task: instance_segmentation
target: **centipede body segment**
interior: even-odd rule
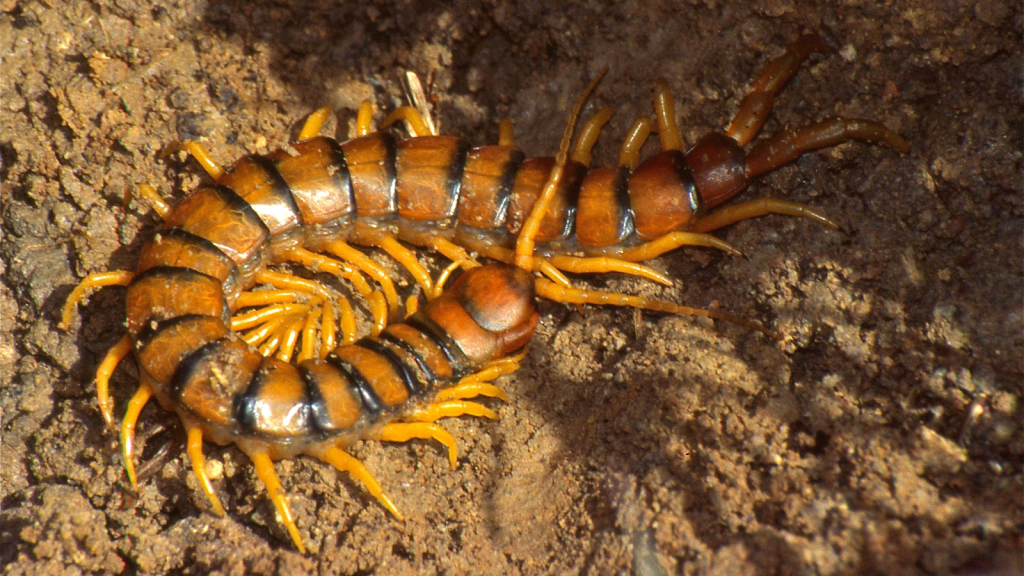
[[[590,152],[611,112],[603,109],[583,125],[570,155],[569,136],[581,103],[574,110],[558,158],[528,158],[513,143],[510,124],[502,123],[500,145],[473,148],[462,138],[431,134],[415,109],[403,106],[383,121],[383,127],[404,120],[417,136],[399,139],[386,129],[372,132],[369,102],[360,109],[356,138],[343,143],[317,134],[330,111],[320,109],[308,118],[295,143],[264,156],[247,156],[225,169],[194,141],[171,146],[196,158],[212,179],[172,207],[148,184],[140,187],[165,223],[142,248],[136,271],[92,274],[69,297],[62,323],[67,328],[75,305],[92,287],[126,285],[127,334],[97,370],[97,391],[104,420],[114,426],[108,381],[119,361],[133,352],[142,379],[120,427],[124,464],[134,486],[134,430],[139,413],[151,397],[180,416],[188,435],[187,454],[215,513],[225,512],[204,466],[203,441],[237,445],[252,461],[297,549],[306,550],[272,461],[305,453],[351,474],[394,516],[402,516],[366,467],[344,449],[358,439],[404,442],[416,438],[434,439],[447,447],[451,465],[457,464],[456,440],[434,421],[463,414],[497,418],[490,408],[469,400],[478,396],[506,398],[492,380],[515,369],[538,321],[535,296],[576,304],[609,304],[729,320],[774,335],[761,325],[733,315],[638,297],[576,288],[563,273],[627,273],[669,284],[671,280],[639,263],[681,246],[701,245],[739,254],[738,250],[707,233],[740,220],[776,213],[805,217],[836,227],[822,212],[791,202],[766,198],[722,207],[758,177],[810,151],[852,139],[883,142],[905,153],[904,139],[880,124],[865,120],[830,118],[772,135],[745,151],[768,117],[776,94],[811,53],[828,50],[820,36],[806,34],[765,67],[725,132],[709,134],[685,152],[668,86],[660,81],[655,88],[655,121],[638,119],[623,144],[617,166],[590,169]],[[401,320],[399,297],[392,276],[359,248],[375,247],[399,262],[423,289],[428,304]],[[334,275],[362,298],[373,319],[371,334],[359,338],[351,300],[334,289],[274,267],[285,262]],[[454,262],[436,282],[409,245],[435,250]],[[662,151],[641,162],[639,149],[656,128]],[[446,290],[444,279],[458,266],[466,271]]]

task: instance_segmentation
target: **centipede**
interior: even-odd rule
[[[138,188],[164,223],[141,248],[136,269],[89,274],[69,295],[60,323],[69,330],[76,307],[90,291],[106,286],[125,286],[126,334],[105,356],[96,371],[97,399],[105,423],[115,429],[109,380],[120,362],[132,353],[141,379],[120,424],[120,444],[126,476],[136,490],[135,429],[142,409],[152,398],[182,420],[191,467],[215,515],[226,515],[206,469],[203,442],[236,446],[249,457],[296,549],[307,551],[273,462],[305,454],[347,473],[397,519],[403,516],[365,465],[345,450],[357,441],[435,440],[446,448],[451,467],[458,465],[457,440],[436,422],[447,417],[474,416],[498,419],[497,413],[474,398],[508,399],[494,380],[518,369],[539,320],[536,298],[577,305],[611,305],[730,321],[778,338],[762,324],[735,315],[626,294],[574,287],[567,274],[623,273],[670,285],[673,281],[642,263],[683,246],[703,246],[739,256],[739,250],[709,233],[739,221],[771,214],[798,216],[838,229],[823,212],[802,204],[769,197],[726,205],[756,179],[811,151],[858,139],[909,152],[907,141],[881,123],[835,116],[766,136],[747,150],[771,114],[775,96],[811,54],[831,51],[822,36],[807,33],[763,67],[725,130],[708,134],[685,151],[668,83],[659,80],[654,89],[654,118],[634,121],[619,151],[617,166],[590,168],[592,149],[613,111],[603,108],[582,124],[572,145],[578,115],[601,76],[591,82],[572,110],[556,157],[529,158],[515,146],[511,122],[500,122],[498,144],[472,148],[464,138],[435,134],[415,106],[397,107],[373,130],[373,104],[364,101],[355,120],[356,138],[343,142],[319,135],[332,110],[321,108],[307,118],[293,142],[267,155],[247,155],[225,169],[197,142],[174,143],[166,152],[184,151],[199,163],[211,178],[172,207],[152,185]],[[345,293],[279,267],[288,264],[335,276],[361,297],[371,319],[370,333],[359,338],[353,305]],[[421,310],[415,295],[401,304],[392,274],[356,246],[378,249],[405,268],[427,299]],[[411,247],[433,250],[452,262],[435,280]],[[641,161],[640,150],[655,131],[662,151]],[[412,135],[398,139],[390,127],[403,121]]]

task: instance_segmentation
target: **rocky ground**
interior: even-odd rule
[[[2,435],[0,557],[3,574],[149,573],[486,574],[1020,574],[1024,504],[1022,405],[1024,374],[1021,7],[1017,3],[920,0],[822,2],[569,2],[556,9],[537,2],[276,2],[95,0],[63,2],[0,0],[2,207],[0,211],[0,359]],[[327,131],[347,139],[354,108],[366,97],[386,108],[404,103],[399,80],[408,69],[423,78],[443,132],[494,143],[499,118],[516,122],[518,144],[531,156],[554,151],[570,103],[598,69],[611,68],[591,103],[617,110],[597,150],[597,163],[613,162],[620,139],[635,116],[651,114],[651,85],[662,77],[672,86],[687,142],[727,123],[755,72],[805,30],[828,34],[838,51],[811,59],[779,97],[768,133],[832,114],[877,119],[907,137],[911,152],[853,142],[807,156],[755,184],[742,198],[771,196],[809,203],[843,223],[842,233],[783,216],[743,222],[718,234],[747,253],[740,259],[701,249],[682,249],[651,264],[679,281],[671,290],[609,275],[576,279],[581,284],[726,310],[767,323],[784,335],[779,343],[737,326],[620,310],[542,304],[542,325],[521,371],[499,382],[511,396],[497,423],[466,418],[444,423],[461,440],[462,465],[452,473],[437,445],[358,443],[352,451],[370,467],[409,520],[400,524],[348,479],[307,458],[277,464],[311,553],[300,557],[282,532],[249,463],[234,447],[207,447],[229,516],[213,517],[184,458],[180,423],[154,404],[141,415],[142,491],[127,489],[113,438],[104,432],[91,377],[102,356],[123,334],[123,289],[106,289],[92,297],[68,334],[56,329],[62,302],[85,273],[128,268],[159,221],[142,201],[122,207],[125,192],[146,181],[175,199],[207,178],[194,163],[157,155],[171,141],[195,138],[223,162],[285,143],[309,111],[326,104],[343,114]],[[129,361],[112,381],[120,414],[138,379]]]

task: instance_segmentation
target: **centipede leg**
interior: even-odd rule
[[[506,117],[499,122],[499,128],[498,146],[514,146],[514,123]]]
[[[284,254],[285,258],[316,270],[321,270],[335,275],[350,281],[361,295],[368,300],[375,321],[373,335],[378,334],[387,325],[388,315],[386,297],[378,291],[372,290],[359,271],[348,264],[320,254],[301,248],[294,248]]]
[[[758,331],[773,339],[780,339],[780,335],[753,321],[720,311],[713,311],[623,294],[563,287],[544,279],[537,279],[535,285],[538,296],[560,302],[574,304],[588,304],[630,307],[666,313],[720,319]]]
[[[352,264],[375,280],[380,285],[390,311],[390,318],[396,318],[398,309],[398,297],[393,283],[387,271],[361,252],[351,246],[343,240],[338,239],[331,242],[325,247],[327,251],[341,259]]]
[[[329,446],[325,448],[313,448],[305,453],[311,456],[317,458],[333,466],[338,470],[349,474],[363,485],[369,493],[400,521],[404,521],[404,517],[393,503],[384,493],[381,486],[363,463],[340,448],[335,446]]]
[[[752,148],[746,159],[745,174],[748,179],[773,170],[796,159],[805,152],[835,145],[850,139],[858,139],[878,143],[886,143],[902,153],[909,152],[909,146],[904,139],[878,122],[837,117],[831,117],[807,125],[795,130],[784,130],[760,142]]]
[[[742,146],[750,142],[758,133],[772,110],[775,96],[794,74],[802,62],[813,52],[827,52],[830,48],[818,34],[808,34],[801,37],[788,46],[783,54],[769,62],[751,84],[749,93],[744,97],[734,118],[725,131],[726,135],[732,138]]]
[[[383,235],[376,239],[374,246],[383,250],[392,258],[398,262],[409,272],[424,291],[429,299],[434,294],[433,283],[429,273],[423,265],[419,263],[414,252],[400,243],[394,236],[388,235]]]
[[[610,119],[614,112],[611,108],[606,107],[601,109],[592,117],[584,123],[579,132],[579,136],[571,154],[570,159],[586,166],[590,165],[592,158],[592,150],[596,143],[602,128]]]
[[[153,394],[152,386],[147,382],[143,381],[132,398],[129,402],[121,427],[120,441],[122,449],[123,464],[133,490],[138,490],[138,485],[134,462],[134,447],[135,429],[138,418],[143,408]]]
[[[282,522],[287,529],[294,543],[301,553],[305,554],[306,550],[289,505],[284,494],[283,488],[273,466],[272,461],[267,451],[257,451],[248,454],[255,467],[257,476],[267,489],[269,497],[277,510]]]
[[[195,474],[216,515],[225,517],[225,510],[211,483],[206,471],[206,463],[202,448],[203,433],[201,427],[197,425],[186,426],[187,430],[187,453],[189,457]]]
[[[104,420],[109,430],[114,431],[112,400],[109,391],[109,381],[116,367],[132,351],[132,341],[126,334],[116,345],[110,349],[99,366],[96,373],[97,399]]]
[[[323,125],[330,116],[332,110],[327,107],[321,107],[312,113],[306,120],[294,143],[300,143],[316,137],[322,129]]]
[[[577,257],[561,255],[554,255],[546,258],[559,270],[577,274],[617,272],[641,277],[668,286],[674,285],[672,280],[644,265],[618,258],[602,257]]]
[[[461,400],[448,400],[430,404],[409,413],[407,419],[414,422],[434,422],[439,419],[467,415],[487,418],[493,420],[499,420],[498,415],[494,411],[479,403]]]
[[[356,135],[358,137],[364,136],[373,132],[372,124],[373,114],[373,108],[372,103],[368,100],[364,100],[359,107],[357,117],[355,129]]]
[[[508,400],[506,393],[498,387],[487,383],[499,377],[517,371],[524,356],[524,352],[517,355],[499,359],[491,362],[479,371],[465,377],[453,386],[440,390],[436,396],[436,401],[469,399],[478,396],[483,396],[497,398],[504,401]]]
[[[657,121],[659,138],[662,150],[683,150],[682,136],[676,121],[674,100],[667,82],[660,80],[655,83],[654,97],[655,115]]]
[[[705,233],[707,231],[702,229],[701,233],[693,232],[671,232],[656,239],[623,251],[618,255],[620,259],[631,262],[638,262],[652,259],[682,246],[701,246],[718,249],[735,256],[743,256],[742,252],[726,242]]]
[[[71,323],[75,308],[85,296],[88,291],[98,288],[116,285],[127,286],[134,277],[134,273],[127,271],[111,271],[107,272],[89,274],[71,293],[65,303],[61,322],[59,326],[61,330],[67,331]]]
[[[397,442],[406,442],[413,439],[433,439],[447,447],[450,466],[453,470],[457,468],[458,456],[457,442],[451,434],[436,424],[425,422],[391,422],[368,435],[367,438],[380,441]]]
[[[428,126],[418,110],[411,106],[402,106],[392,111],[379,126],[382,130],[387,128],[399,121],[405,121],[413,137],[417,136],[436,135]]]
[[[647,118],[638,118],[631,127],[626,138],[624,140],[618,158],[620,165],[626,166],[632,171],[636,169],[640,161],[640,151],[650,134],[652,129],[652,122]]]
[[[175,152],[184,151],[193,157],[214,180],[220,179],[225,172],[224,168],[217,162],[213,158],[203,145],[195,141],[183,141],[170,144],[159,156],[165,157]]]
[[[171,206],[162,197],[154,186],[146,183],[140,183],[138,186],[139,195],[148,202],[161,219],[165,220],[172,210]],[[130,202],[132,189],[128,187],[125,192],[124,205],[126,208]]]
[[[763,216],[769,214],[780,214],[807,218],[826,226],[836,229],[840,228],[838,224],[829,218],[822,212],[805,205],[785,200],[770,198],[762,198],[735,205],[725,206],[697,220],[690,228],[695,232],[709,232],[742,220]]]

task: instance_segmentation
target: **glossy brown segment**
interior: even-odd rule
[[[450,136],[423,136],[397,141],[396,166],[397,181],[396,185],[398,215],[406,220],[448,223],[455,213],[467,148],[465,141],[459,138]]]
[[[620,244],[631,231],[628,220],[631,216],[629,205],[623,202],[624,197],[628,201],[627,190],[629,171],[625,166],[598,168],[587,173],[581,184],[576,217],[576,236],[582,246],[601,248]]]
[[[305,382],[295,366],[272,357],[266,357],[238,405],[239,419],[249,431],[259,435],[277,438],[290,438],[302,436],[309,432],[309,412]]]
[[[409,395],[400,375],[390,361],[378,353],[356,345],[338,347],[335,351],[338,357],[352,365],[371,387],[385,407],[394,407],[403,403],[408,399]]]
[[[570,160],[566,163],[565,170],[548,210],[544,216],[536,237],[536,242],[550,242],[566,238],[571,232],[580,182],[586,172],[586,166]],[[506,224],[508,232],[513,235],[517,235],[540,194],[554,164],[554,158],[543,157],[524,160],[516,177],[511,196],[511,203]]]
[[[233,428],[237,422],[236,401],[247,390],[254,375],[262,365],[264,358],[239,338],[224,338],[214,341],[192,355],[183,362],[174,376],[175,385],[173,392],[181,405],[202,421],[219,427]]]
[[[504,225],[512,186],[520,166],[526,156],[518,149],[511,146],[486,146],[471,150],[468,154],[460,192],[458,208],[458,221],[460,225],[489,230],[500,228]]]
[[[126,296],[126,306],[127,326],[130,333],[137,336],[146,328],[152,328],[151,324],[185,315],[211,316],[217,318],[226,318],[227,308],[221,284],[217,279],[185,268],[161,268],[151,269],[135,278],[129,287]]]
[[[209,343],[228,336],[230,331],[220,319],[207,316],[188,316],[157,329],[145,343],[137,342],[136,357],[140,368],[148,374],[160,385],[170,384],[172,378],[187,357]]]
[[[682,152],[678,150],[666,150],[643,162],[631,176],[629,182],[630,205],[633,212],[635,229],[641,240],[652,240],[673,231],[683,229],[702,213],[701,200],[691,179]]]
[[[306,373],[306,380],[312,382],[311,389],[315,391],[311,398],[310,406],[315,424],[319,429],[328,432],[342,431],[351,428],[363,415],[361,402],[351,383],[345,375],[334,367],[321,360],[311,360],[300,363],[299,368]]]
[[[228,188],[223,186],[206,186],[198,189],[176,206],[172,213],[165,220],[165,229],[177,227],[211,242],[237,264],[248,262],[264,247],[270,237],[269,230],[248,203]]]
[[[265,157],[249,156],[238,161],[219,178],[217,183],[231,189],[248,203],[268,228],[272,236],[283,234],[302,223],[301,215],[287,184],[278,172],[273,162]]]
[[[353,213],[355,209],[348,169],[341,147],[337,142],[328,138],[318,137],[303,142],[291,144],[291,150],[278,150],[269,154],[268,158],[276,163],[277,170],[289,187],[306,225],[327,224]]]
[[[140,274],[152,268],[162,266],[187,268],[225,282],[237,271],[234,262],[207,240],[177,229],[159,231],[151,240],[144,245],[140,253],[137,271]]]
[[[395,194],[395,145],[394,138],[385,132],[378,132],[346,142],[342,146],[349,172],[358,216],[374,218],[394,215],[396,211]]]
[[[405,323],[389,325],[383,332],[381,337],[387,339],[393,339],[406,344],[408,348],[414,351],[434,376],[441,379],[451,378],[453,374],[452,366],[440,346],[420,331]]]
[[[748,180],[745,174],[745,153],[734,140],[720,133],[711,133],[703,138],[685,154],[685,161],[689,168],[696,186],[707,210],[711,209],[732,198],[747,186]]]

